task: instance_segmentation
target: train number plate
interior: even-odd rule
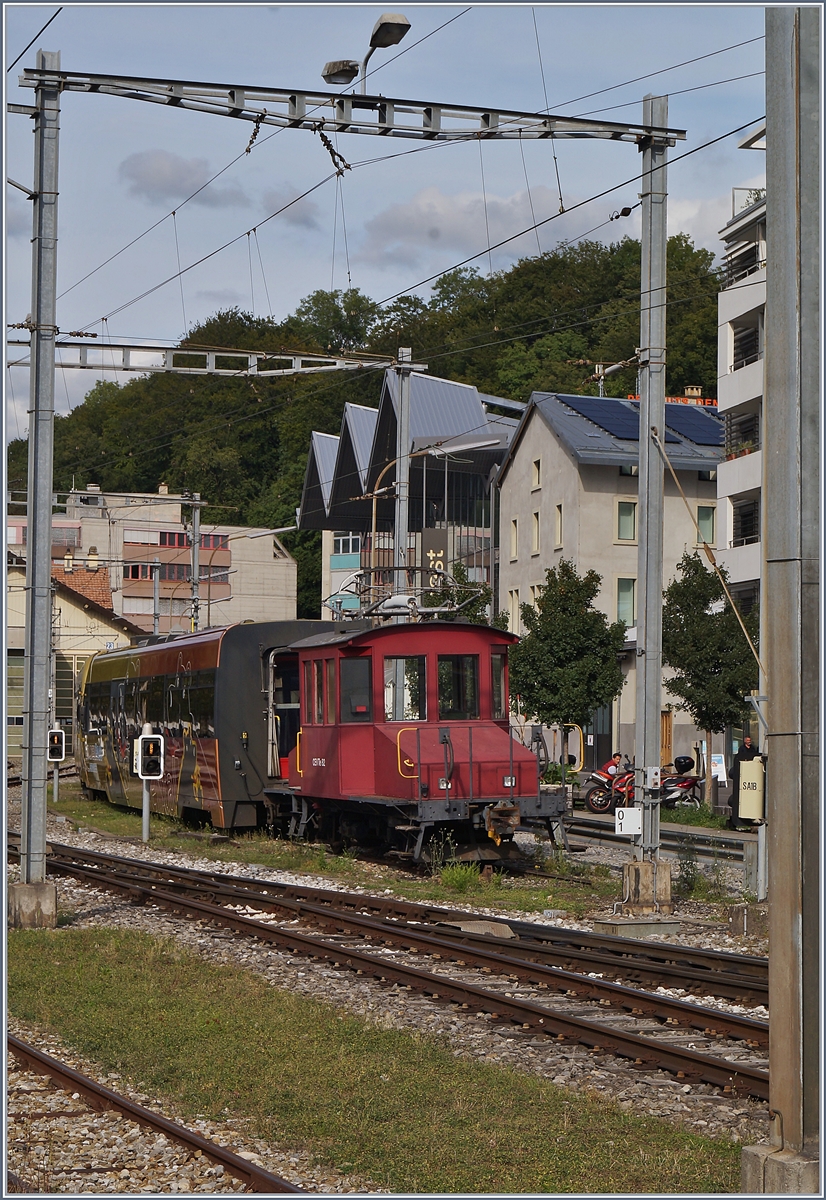
[[[326,758],[322,757],[312,757],[312,767],[326,767]]]

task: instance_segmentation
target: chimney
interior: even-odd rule
[[[702,387],[695,385],[685,386],[685,394],[686,398],[702,398]]]
[[[159,485],[158,494],[164,496],[168,495],[169,490],[167,483],[164,482]]]
[[[96,546],[90,546],[87,555],[86,569],[91,572],[95,572],[98,570],[99,558],[97,548]]]
[[[101,489],[99,484],[95,483],[87,483],[86,488],[86,492],[91,492],[100,493]]]
[[[68,548],[64,556],[64,570],[67,574],[73,572],[73,555],[71,549]]]

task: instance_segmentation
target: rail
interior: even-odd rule
[[[302,1189],[284,1179],[257,1166],[231,1151],[111,1090],[9,1033],[7,1037],[8,1052],[29,1068],[52,1079],[61,1089],[81,1095],[93,1108],[119,1111],[134,1121],[194,1151],[198,1151],[245,1183],[251,1191],[264,1194],[281,1193],[301,1193]]]

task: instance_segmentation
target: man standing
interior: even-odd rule
[[[740,766],[741,762],[749,762],[759,756],[759,750],[753,746],[751,737],[746,735],[734,759],[731,772],[732,790],[730,801],[731,814],[727,824],[729,828],[735,830],[739,829],[739,804]]]

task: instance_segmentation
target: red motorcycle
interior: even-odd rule
[[[624,765],[614,776],[602,771],[593,771],[586,783],[593,784],[586,793],[584,799],[586,808],[593,813],[599,815],[613,812],[616,807],[626,806],[633,803],[634,789],[634,768],[627,756]]]

